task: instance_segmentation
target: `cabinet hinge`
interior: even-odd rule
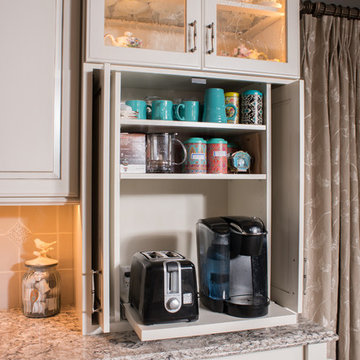
[[[307,279],[307,258],[304,258],[304,264],[303,281],[303,295],[306,295],[306,291]]]
[[[99,276],[103,273],[102,272],[101,270],[91,270],[92,280],[91,288],[92,304],[92,314],[97,313],[102,311],[101,302],[99,298],[96,293],[95,278],[95,276]]]

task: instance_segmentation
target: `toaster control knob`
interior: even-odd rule
[[[178,309],[180,306],[180,301],[176,298],[170,298],[167,302],[167,307],[169,310],[173,310],[173,311]]]

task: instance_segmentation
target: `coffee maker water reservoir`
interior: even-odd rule
[[[235,216],[233,217],[218,217],[202,219],[197,222],[197,240],[200,286],[200,299],[203,305],[213,311],[226,313],[233,316],[242,317],[255,317],[267,315],[269,305],[267,275],[267,248],[266,229],[261,219],[254,217],[245,217]]]

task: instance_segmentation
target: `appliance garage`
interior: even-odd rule
[[[87,1],[86,6],[86,44],[82,78],[82,200],[82,271],[77,280],[83,287],[83,334],[133,329],[142,341],[186,337],[294,324],[302,310],[303,263],[303,83],[298,78],[294,49],[283,32],[290,20],[297,17],[298,7],[287,1],[270,1],[262,4],[258,1],[169,1],[167,10],[154,6],[160,1],[142,2],[144,13],[126,15],[116,1]],[[233,12],[255,29],[245,35],[255,37],[246,49],[255,48],[265,29],[274,28],[284,41],[279,49],[263,49],[241,55],[241,49],[230,51],[236,42],[236,23],[226,26],[224,19]],[[175,39],[183,39],[184,49],[173,48]],[[234,36],[230,43],[225,39],[231,32]],[[208,18],[214,21],[213,27],[207,27]],[[177,15],[173,18],[168,16],[174,11]],[[165,41],[152,41],[160,37]]]

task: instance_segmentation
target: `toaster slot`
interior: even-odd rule
[[[167,270],[168,286],[168,293],[170,294],[174,294],[179,293],[179,273],[177,263],[172,262],[168,262],[166,265]]]

